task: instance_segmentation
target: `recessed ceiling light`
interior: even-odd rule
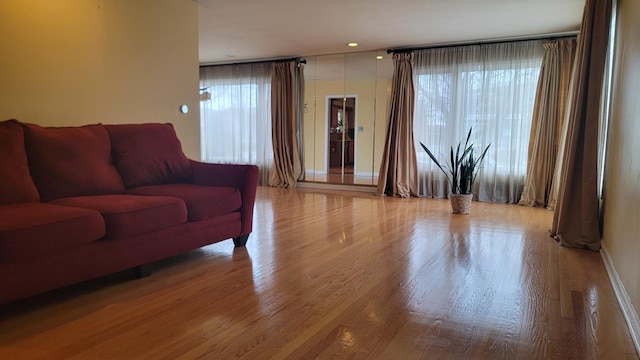
[[[377,55],[376,58],[378,60],[382,60],[384,57],[381,55]]]
[[[356,42],[351,42],[347,44],[349,47],[357,47],[358,45],[358,43]]]

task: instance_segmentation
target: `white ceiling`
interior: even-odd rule
[[[415,47],[438,44],[527,37],[540,35],[561,34],[578,30],[584,6],[584,0],[316,0],[196,0],[199,4],[199,47],[201,64],[232,62],[341,53],[359,51],[385,50],[390,48]],[[353,41],[360,43],[357,48],[348,48],[346,44]]]

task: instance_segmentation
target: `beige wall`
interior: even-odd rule
[[[0,0],[0,120],[15,118],[22,121],[50,126],[73,126],[100,122],[115,123],[169,122],[174,124],[187,156],[200,160],[198,45],[198,5],[192,0],[21,0]],[[187,104],[191,110],[186,115],[179,113],[180,104]]]
[[[640,84],[640,24],[637,20],[640,16],[640,0],[618,0],[618,17],[616,58],[614,62],[614,78],[612,112],[609,128],[609,142],[606,165],[605,182],[604,228],[603,239],[604,245],[637,313],[640,313],[640,248],[640,103],[637,98]]]

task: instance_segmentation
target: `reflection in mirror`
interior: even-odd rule
[[[353,179],[345,179],[354,176],[355,152],[355,128],[354,121],[355,117],[356,101],[355,97],[328,98],[329,107],[328,112],[329,120],[327,125],[329,132],[329,143],[327,147],[328,151],[328,167],[327,182],[334,183],[353,183]]]
[[[385,139],[387,110],[389,101],[392,70],[391,56],[381,51],[316,56],[306,58],[305,70],[304,144],[305,181],[341,184],[375,185]]]

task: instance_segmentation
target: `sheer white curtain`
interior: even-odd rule
[[[527,154],[535,94],[544,50],[541,41],[528,41],[431,49],[416,51],[414,63],[415,104],[414,115],[414,135],[417,146],[420,196],[445,198],[450,190],[444,176],[419,146],[419,142],[423,143],[437,155],[449,158],[450,147],[465,139],[469,128],[473,128],[472,136],[478,150],[491,143],[474,188],[474,198],[483,201],[518,203],[523,187],[527,165]]]
[[[272,63],[253,63],[247,64],[209,66],[200,68],[201,110],[201,144],[203,160],[207,162],[223,163],[256,164],[260,170],[260,185],[268,185],[269,172],[273,162],[273,152],[271,130],[271,83]]]

